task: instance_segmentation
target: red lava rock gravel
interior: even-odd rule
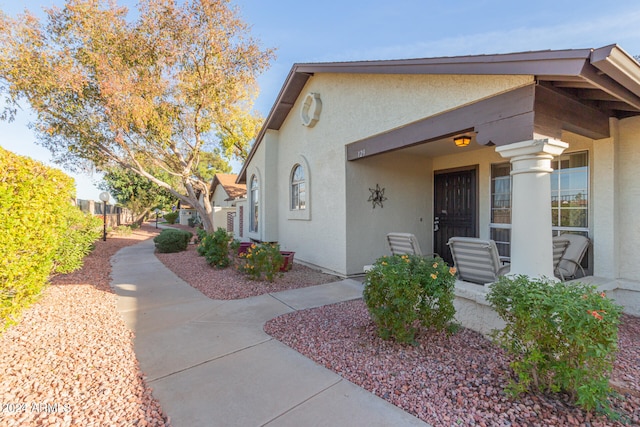
[[[120,248],[137,243],[154,235],[150,227],[145,231],[137,230],[130,236],[108,237],[106,242],[97,241],[95,250],[88,256],[82,269],[69,275],[55,277],[38,302],[24,312],[21,321],[0,335],[0,426],[166,426],[170,424],[145,381],[133,350],[133,334],[126,326],[116,309],[116,297],[110,288],[110,257]]]
[[[217,269],[210,266],[205,259],[197,254],[196,245],[190,245],[187,251],[175,253],[156,253],[156,257],[177,275],[193,287],[199,290],[208,297],[213,299],[224,300],[238,299],[291,289],[333,282],[340,279],[335,276],[328,274],[294,263],[293,268],[281,276],[276,278],[273,282],[249,280],[246,276],[231,267],[224,269]]]
[[[588,414],[570,404],[564,396],[548,396],[524,395],[517,399],[511,399],[504,394],[503,389],[506,384],[509,360],[503,352],[480,334],[464,328],[452,336],[428,331],[418,338],[418,346],[404,345],[379,339],[362,299],[283,315],[268,322],[264,327],[267,333],[320,364],[434,426],[589,426],[593,427],[626,425],[621,422],[612,421],[601,415]],[[623,395],[612,400],[613,407],[622,414],[628,425],[640,425],[640,318],[624,315],[619,335],[620,347],[612,378],[624,386]]]
[[[41,300],[25,312],[21,322],[0,335],[0,405],[0,426],[166,426],[171,425],[146,383],[133,351],[133,336],[117,312],[115,296],[109,286],[110,258],[118,249],[155,235],[153,227],[145,226],[131,236],[107,238],[107,242],[97,241],[95,250],[87,259],[83,269],[75,273],[54,278]],[[568,403],[566,397],[525,395],[511,400],[503,393],[509,361],[505,354],[481,335],[465,329],[454,335],[426,332],[418,338],[418,346],[405,346],[378,338],[364,303],[357,300],[283,315],[266,323],[264,331],[301,353],[434,426],[621,426],[625,424],[582,411]],[[217,270],[209,266],[192,245],[188,251],[176,254],[156,254],[160,260],[185,281],[213,299],[235,299],[334,281],[336,277],[295,264],[294,269],[272,283],[251,281],[232,269]],[[640,318],[625,315],[620,330],[619,351],[611,380],[621,394],[612,400],[613,407],[624,416],[627,425],[640,425]]]

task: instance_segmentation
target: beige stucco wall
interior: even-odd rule
[[[362,273],[362,267],[387,249],[383,235],[392,229],[398,230],[398,221],[407,221],[427,248],[431,247],[431,189],[431,169],[428,160],[392,154],[351,163],[345,162],[345,145],[349,143],[502,92],[530,83],[531,76],[442,76],[318,74],[310,79],[279,132],[270,132],[269,136],[278,139],[277,162],[270,168],[277,171],[278,239],[283,249],[296,251],[296,259],[345,275]],[[294,218],[289,209],[289,179],[293,165],[306,164],[310,181],[307,186],[309,210],[307,218]],[[304,98],[309,92],[320,93],[322,108],[319,122],[312,128],[302,126],[299,113]],[[371,210],[368,188],[378,183],[396,198],[382,209]],[[387,167],[384,172],[375,169],[374,165]],[[256,156],[251,163],[264,162]],[[249,184],[250,170],[246,178]]]
[[[226,201],[229,197],[227,193],[222,185],[217,185],[214,192],[212,196],[212,206],[223,207],[228,207],[232,205],[232,201]]]
[[[246,238],[260,241],[271,242],[278,241],[278,224],[279,194],[275,189],[278,185],[278,155],[279,147],[277,133],[269,131],[265,135],[262,142],[255,152],[251,162],[247,168],[246,180],[247,190],[247,202],[244,209],[247,231]],[[254,174],[258,178],[259,188],[258,232],[249,231],[250,220],[249,215],[251,208],[250,204],[251,178]]]
[[[531,76],[454,76],[317,74],[311,78],[279,131],[268,131],[247,168],[247,187],[253,173],[260,178],[260,233],[249,233],[249,237],[259,240],[279,241],[283,249],[296,251],[296,259],[344,275],[361,273],[364,266],[386,249],[383,236],[401,220],[409,223],[427,249],[431,247],[432,211],[431,207],[432,171],[429,160],[404,157],[399,154],[347,163],[345,159],[345,145],[363,138],[392,129],[435,114],[531,83]],[[304,164],[307,171],[308,210],[305,216],[290,212],[289,205],[289,179],[294,164]],[[303,127],[300,118],[300,109],[306,95],[311,92],[319,93],[322,101],[320,120],[314,127]],[[377,183],[386,188],[395,200],[381,209],[371,210],[368,187]],[[374,169],[375,164],[389,168],[383,172]]]
[[[378,257],[390,254],[385,235],[390,232],[407,232],[415,234],[424,253],[430,253],[432,249],[432,186],[431,159],[395,152],[347,163],[346,190],[347,272],[349,274],[361,274],[365,265],[372,264]],[[381,208],[378,204],[375,208],[369,199],[371,195],[370,189],[376,189],[376,185],[383,189],[385,199]]]
[[[617,216],[618,226],[616,232],[618,244],[617,265],[619,277],[631,281],[640,282],[640,262],[638,262],[638,254],[640,247],[640,222],[638,218],[640,211],[640,118],[630,118],[619,121],[619,140],[616,146],[616,174],[618,194],[617,204],[619,211]]]
[[[248,218],[246,214],[248,207],[247,199],[239,199],[235,205],[235,209],[236,215],[234,221],[234,238],[244,242],[245,241],[249,241],[248,232]],[[241,211],[245,215],[242,221],[240,221]]]

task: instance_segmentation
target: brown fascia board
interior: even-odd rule
[[[299,64],[295,67],[297,72],[316,73],[356,73],[379,74],[434,74],[517,75],[555,74],[562,75],[578,75],[583,66],[584,62],[590,58],[591,49],[579,49],[581,50],[543,51],[488,55],[484,55],[396,60],[320,63]]]
[[[304,86],[312,74],[297,71],[298,64],[294,64],[287,77],[269,113],[257,135],[254,143],[239,173],[235,182],[238,184],[246,184],[246,166],[253,157],[258,146],[268,129],[279,129],[282,124],[288,115]]]
[[[616,45],[611,45],[594,50],[591,55],[591,64],[603,72],[635,95],[640,97],[640,64],[632,56]]]

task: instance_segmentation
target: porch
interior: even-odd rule
[[[491,284],[483,285],[457,280],[455,286],[455,295],[454,306],[456,310],[455,320],[463,326],[488,336],[493,329],[500,329],[505,326],[504,322],[492,309],[486,299]],[[624,307],[624,312],[634,316],[640,316],[640,282],[636,282],[621,280],[615,280],[594,276],[585,276],[587,277],[571,280],[572,281],[596,285],[599,292],[604,292],[618,304]]]

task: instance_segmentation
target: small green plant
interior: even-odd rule
[[[163,217],[169,224],[175,224],[176,220],[177,221],[179,214],[179,212],[175,211],[177,212],[172,212],[164,214]]]
[[[599,293],[594,286],[580,283],[557,283],[544,279],[531,279],[526,276],[503,277],[493,285],[487,299],[498,314],[506,323],[506,328],[493,332],[494,340],[515,357],[511,366],[517,376],[517,381],[511,381],[506,390],[513,395],[530,391],[553,392],[567,392],[577,405],[588,411],[596,409],[608,412],[607,398],[611,391],[608,381],[617,349],[618,324],[622,309],[603,293]]]
[[[280,275],[280,269],[283,265],[284,259],[282,255],[278,244],[268,243],[252,244],[245,252],[239,255],[239,259],[238,270],[246,274],[253,280],[260,280],[263,276],[267,281],[272,282],[276,276]]]
[[[418,325],[443,330],[452,327],[451,322],[455,314],[454,303],[455,268],[451,268],[440,258],[431,259],[413,255],[393,255],[379,258],[366,275],[363,297],[373,320],[377,326],[379,335],[384,339],[393,338],[399,342],[414,343]]]
[[[81,268],[85,257],[94,249],[94,243],[102,234],[102,223],[101,219],[93,215],[81,212],[79,209],[72,209],[67,217],[68,227],[55,255],[53,271],[54,274],[66,274],[77,270]]]
[[[234,238],[224,229],[220,227],[213,233],[208,233],[203,230],[198,230],[198,236],[199,244],[197,248],[198,254],[205,257],[205,258],[210,265],[219,268],[225,268],[229,266],[230,262],[229,251],[230,253],[230,244]]]
[[[163,229],[161,233],[154,238],[155,245],[158,252],[165,253],[170,253],[183,251],[187,249],[189,241],[190,241],[193,235],[191,232],[179,229]]]
[[[120,225],[116,227],[112,230],[112,233],[123,236],[128,236],[132,234],[133,224],[131,225]]]

